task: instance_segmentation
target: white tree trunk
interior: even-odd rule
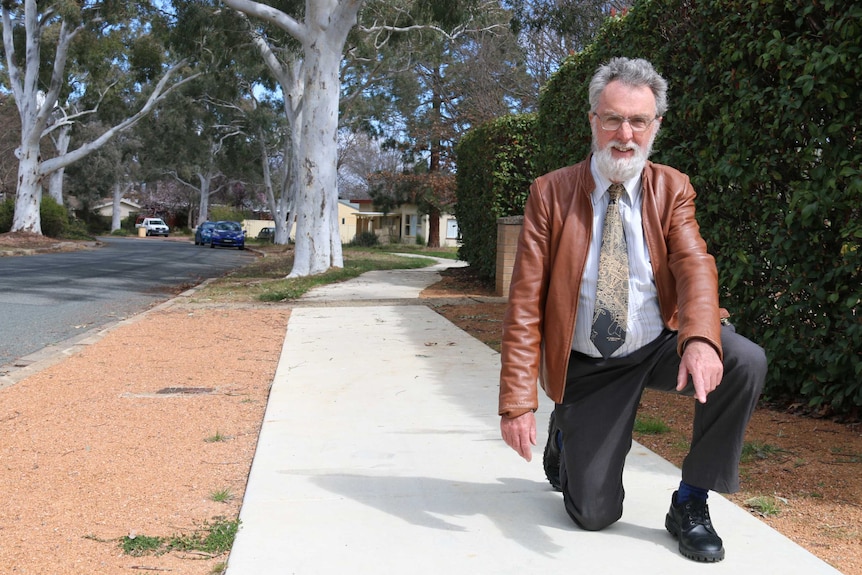
[[[121,229],[121,209],[122,189],[119,182],[115,182],[113,187],[112,202],[112,215],[111,232]]]
[[[64,205],[63,185],[65,168],[61,168],[49,175],[48,180],[48,196],[60,205]]]
[[[64,194],[63,196],[65,167],[61,167],[50,174],[49,179],[48,192],[50,197],[54,199],[60,206],[64,205]],[[60,156],[66,153],[70,144],[71,138],[71,125],[66,124],[60,127],[57,135],[54,139],[54,143],[57,155]]]
[[[295,277],[323,273],[331,267],[344,267],[338,234],[332,238],[332,218],[336,218],[335,226],[337,231],[337,151],[336,140],[338,113],[340,52],[334,53],[323,41],[306,49],[304,64],[306,72],[303,118],[300,135],[299,173],[303,186],[298,190],[297,205],[296,242],[294,264],[289,277]],[[339,240],[336,251],[334,238]]]
[[[286,245],[289,241],[293,211],[294,207],[294,198],[291,192],[291,176],[296,171],[288,167],[284,169],[280,175],[279,194],[275,193],[265,135],[261,129],[258,134],[261,156],[264,187],[268,206],[274,221],[275,234],[273,240],[277,245]],[[285,134],[285,151],[284,156],[289,163],[293,156],[289,152],[290,147],[288,134]]]
[[[209,215],[209,205],[211,181],[211,175],[197,174],[200,182],[200,201],[197,225],[207,220]]]
[[[18,188],[11,232],[21,232],[19,231],[41,234],[40,206],[42,195],[42,187],[38,173],[39,157],[38,145],[19,150]]]
[[[288,277],[306,276],[325,272],[331,267],[343,267],[343,256],[338,232],[337,147],[336,139],[340,90],[339,74],[343,48],[349,31],[354,25],[363,0],[306,0],[303,23],[268,5],[248,0],[224,0],[225,4],[244,13],[273,23],[298,40],[303,46],[302,70],[301,103],[291,102],[291,108],[302,111],[299,118],[299,147],[295,148],[298,186],[296,193],[296,244],[293,269]],[[285,90],[285,98],[294,97],[294,90]]]

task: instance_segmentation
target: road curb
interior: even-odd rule
[[[132,325],[151,313],[168,309],[184,299],[188,299],[201,289],[219,278],[210,278],[182,292],[166,301],[156,304],[149,308],[124,319],[97,327],[17,359],[10,363],[0,366],[0,390],[4,389],[59,363],[68,358],[77,354],[88,346],[98,342],[108,334],[116,329]]]

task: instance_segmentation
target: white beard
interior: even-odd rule
[[[612,182],[625,182],[637,176],[644,168],[647,160],[652,150],[652,146],[658,131],[655,131],[644,149],[633,142],[625,145],[613,140],[603,149],[599,149],[595,132],[593,130],[593,150],[596,160],[596,165],[600,173]],[[611,149],[615,147],[624,150],[632,149],[635,153],[631,158],[619,159],[613,158]]]

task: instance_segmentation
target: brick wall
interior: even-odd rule
[[[495,275],[497,296],[507,297],[517,249],[518,240],[523,223],[523,216],[511,216],[497,219],[497,246]]]

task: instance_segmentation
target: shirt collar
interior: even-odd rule
[[[595,155],[592,155],[590,165],[591,171],[596,187],[593,192],[594,200],[602,197],[610,186],[612,182],[602,175],[597,168],[596,163]],[[622,183],[626,189],[626,193],[632,205],[638,198],[641,186],[642,173],[638,173],[636,176]]]

